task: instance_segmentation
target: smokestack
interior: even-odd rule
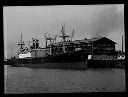
[[[123,52],[123,34],[122,36],[122,54]]]

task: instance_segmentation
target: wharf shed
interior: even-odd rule
[[[98,37],[100,38],[96,38],[86,39],[87,38],[80,40],[70,41],[66,41],[65,43],[65,47],[67,52],[70,52],[78,50],[85,50],[83,51],[88,52],[89,55],[114,55],[116,54],[115,47],[116,42],[113,41],[108,38],[104,37]],[[64,49],[62,49],[63,47],[63,43],[61,42],[56,43],[52,44],[52,54],[55,54],[60,52]]]

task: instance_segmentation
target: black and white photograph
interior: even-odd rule
[[[3,6],[3,20],[4,54],[4,94],[29,94],[52,93],[83,93],[106,92],[126,92],[125,71],[125,41],[124,18],[124,4],[95,4],[93,5],[57,5],[27,6]]]

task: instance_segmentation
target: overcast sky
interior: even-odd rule
[[[121,35],[124,35],[124,5],[122,4],[114,4],[112,5],[70,5],[50,6],[17,6],[5,7],[3,8],[4,16],[4,45],[5,43],[4,49],[5,57],[10,57],[11,55],[11,44],[13,45],[12,50],[12,55],[15,55],[18,50],[17,42],[20,41],[20,37],[21,33],[23,34],[23,38],[26,42],[26,43],[33,38],[37,38],[41,40],[39,41],[42,42],[40,46],[43,46],[44,43],[42,38],[44,37],[43,34],[47,32],[47,33],[52,34],[59,34],[61,30],[62,25],[65,23],[66,33],[70,34],[74,28],[75,32],[74,37],[76,39],[81,39],[88,38],[105,36],[111,39],[116,42],[117,42],[116,47],[117,50],[121,49]]]

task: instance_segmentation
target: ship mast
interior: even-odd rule
[[[62,37],[63,41],[63,52],[65,53],[66,52],[65,49],[65,42],[67,37],[69,37],[69,36],[65,34],[65,23],[63,28],[63,25],[62,27],[62,31],[61,29],[62,35],[59,37]]]
[[[11,60],[12,58],[12,43],[11,45]]]
[[[47,36],[46,35],[47,33],[44,34],[45,40],[46,50],[47,48]]]
[[[17,45],[20,45],[20,51],[24,50],[23,49],[23,45],[25,45],[24,42],[23,40],[22,42],[22,33],[21,35],[21,39],[19,44]]]
[[[123,34],[122,36],[122,54],[123,52]]]

